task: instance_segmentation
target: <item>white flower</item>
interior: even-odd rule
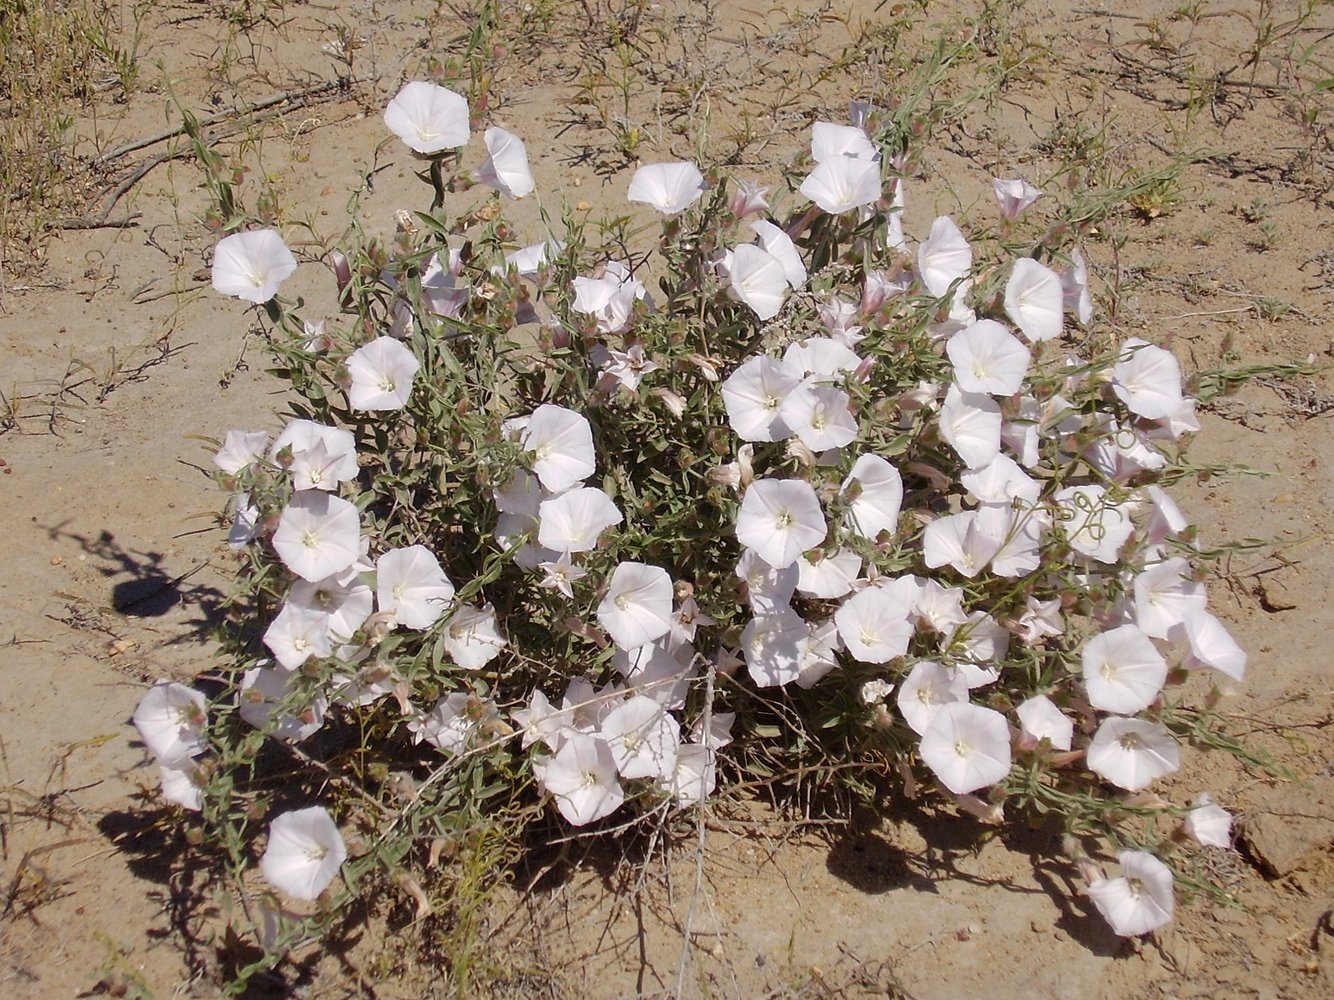
[[[596,459],[590,423],[581,414],[553,404],[543,404],[537,408],[529,418],[520,438],[522,448],[532,453],[533,469],[543,487],[555,494],[585,480],[594,472]]]
[[[923,558],[926,565],[931,568],[949,565],[966,577],[972,578],[982,571],[997,551],[998,539],[987,533],[976,509],[939,518],[927,525],[922,538]]]
[[[1051,269],[1031,258],[1023,257],[1016,261],[1005,289],[1004,304],[1007,315],[1031,341],[1035,342],[1057,338],[1062,333],[1064,298],[1060,279]]]
[[[1016,712],[1021,724],[1023,735],[1035,745],[1046,739],[1054,749],[1068,751],[1072,748],[1074,727],[1073,722],[1047,696],[1037,695],[1026,700],[1017,707]]]
[[[679,726],[658,701],[638,694],[608,713],[602,722],[601,730],[621,776],[628,779],[641,778],[668,778],[674,773],[679,742]]]
[[[314,900],[332,883],[347,855],[346,848],[338,829],[326,809],[317,806],[289,812],[277,816],[271,823],[267,848],[261,862],[261,872],[270,884],[298,900]]]
[[[825,212],[836,215],[875,203],[881,196],[881,172],[879,162],[846,156],[834,156],[821,163],[804,179],[800,187],[800,193],[814,202]]]
[[[432,552],[421,544],[393,549],[382,554],[376,562],[377,603],[381,613],[392,617],[395,622],[411,629],[422,630],[431,627],[443,614],[447,605],[454,597],[455,589]]]
[[[847,524],[859,535],[874,542],[883,531],[893,536],[896,532],[903,495],[902,479],[896,468],[885,459],[873,454],[862,454],[856,461],[841,487],[844,498],[850,501],[847,514]]]
[[[1189,564],[1182,557],[1172,557],[1147,568],[1135,576],[1133,583],[1136,624],[1149,636],[1164,639],[1179,629],[1190,614],[1204,611],[1207,601],[1204,585],[1191,577]]]
[[[414,743],[428,742],[444,753],[459,754],[466,750],[484,722],[493,722],[500,718],[494,706],[464,692],[455,692],[438,700],[432,710],[408,723],[408,729],[414,733]]]
[[[663,636],[671,629],[673,589],[669,573],[660,567],[629,561],[618,564],[611,577],[606,594],[598,607],[597,618],[618,648],[629,650],[649,643]]]
[[[239,713],[244,721],[255,728],[265,730],[276,739],[298,742],[311,736],[322,727],[327,700],[323,693],[316,693],[299,714],[284,713],[279,715],[275,724],[274,717],[280,706],[289,701],[294,681],[301,675],[289,670],[262,666],[257,666],[245,672],[239,687]]]
[[[355,437],[350,430],[319,424],[309,420],[297,419],[289,422],[273,444],[270,453],[271,461],[280,462],[289,454],[294,466],[298,457],[323,447],[324,458],[308,465],[332,470],[332,479],[326,478],[317,486],[297,486],[296,489],[309,488],[336,489],[337,484],[355,478],[359,470]]]
[[[739,541],[777,569],[782,569],[794,564],[801,553],[818,545],[824,540],[827,528],[818,499],[812,486],[803,480],[766,478],[754,481],[747,489],[737,514],[736,533]]]
[[[411,394],[415,375],[420,368],[420,363],[410,349],[392,337],[382,336],[361,347],[348,358],[347,365],[351,383],[347,391],[349,407],[355,410],[384,411],[401,409],[407,402]]]
[[[841,383],[845,374],[855,372],[862,363],[862,359],[844,343],[829,337],[811,337],[788,345],[783,356],[783,363],[795,371],[799,371],[809,378],[814,375],[813,381]],[[835,301],[820,306],[822,313],[843,306],[855,313],[855,306]]]
[[[328,616],[327,630],[331,639],[347,642],[371,614],[374,604],[374,594],[370,587],[358,581],[352,571],[356,569],[355,565],[348,572],[316,581],[297,580],[293,585],[287,599],[287,605],[302,608],[311,612],[319,612]]]
[[[1082,653],[1083,677],[1090,704],[1097,710],[1129,715],[1148,707],[1157,698],[1166,680],[1167,664],[1148,637],[1136,625],[1128,624],[1101,633],[1087,642]]]
[[[249,433],[233,429],[228,431],[223,443],[213,460],[216,467],[228,475],[234,475],[256,463],[262,459],[269,442],[269,435],[264,431]]]
[[[361,554],[359,510],[350,502],[321,490],[305,490],[295,492],[281,516],[271,542],[283,562],[291,571],[306,580],[317,581],[341,572],[353,565]]]
[[[746,598],[753,612],[758,615],[774,613],[789,605],[800,579],[800,570],[796,562],[780,569],[773,566],[752,549],[746,547],[734,571],[735,575],[744,582]]]
[[[538,541],[542,547],[558,552],[568,553],[589,551],[595,548],[602,532],[624,521],[623,515],[608,495],[601,488],[581,487],[567,491],[540,503]]]
[[[1144,788],[1156,779],[1179,769],[1179,749],[1174,739],[1165,727],[1149,721],[1114,716],[1103,720],[1087,750],[1087,763],[1095,773],[1120,787],[1133,792]]]
[[[1182,662],[1187,668],[1205,667],[1213,669],[1239,682],[1244,679],[1247,655],[1217,618],[1203,609],[1188,614],[1183,623],[1185,634],[1190,647],[1190,655]]]
[[[757,235],[757,241],[760,248],[778,260],[783,266],[787,283],[791,288],[796,289],[807,280],[807,272],[803,262],[792,240],[784,230],[768,220],[758,219],[750,223],[752,229]],[[735,257],[732,266],[735,267]]]
[[[387,105],[384,115],[385,125],[414,151],[427,155],[466,145],[469,138],[469,114],[466,100],[458,94],[430,82],[416,81],[407,83]]]
[[[1130,338],[1122,345],[1120,358],[1113,368],[1113,391],[1132,413],[1150,419],[1168,418],[1182,408],[1183,400],[1179,363],[1172,354],[1139,338]]]
[[[1003,715],[993,710],[960,701],[941,706],[922,736],[920,750],[922,759],[945,787],[956,794],[964,794],[1003,780],[1009,773],[1011,761],[1009,728]]]
[[[956,333],[947,340],[946,351],[954,369],[954,380],[964,392],[1009,396],[1019,391],[1030,362],[1030,352],[998,322],[983,319]]]
[[[1008,221],[1014,221],[1041,196],[1042,192],[1022,179],[1011,179],[993,178],[993,192],[999,205],[1002,217]]]
[[[488,153],[487,159],[479,170],[478,179],[483,183],[496,188],[510,198],[520,199],[533,191],[535,184],[530,168],[525,146],[519,137],[497,126],[486,129],[484,140]]]
[[[678,645],[673,642],[670,633],[657,640],[629,650],[617,650],[613,655],[612,664],[626,679],[626,692],[648,697],[670,712],[684,708],[690,681],[695,672],[692,667],[694,652],[689,644]]]
[[[968,701],[968,689],[966,679],[960,671],[950,669],[935,661],[918,661],[900,685],[896,697],[896,703],[907,724],[918,734],[925,733],[941,707],[948,704]]]
[[[1227,849],[1231,847],[1231,814],[1215,804],[1208,792],[1199,794],[1194,804],[1185,817],[1184,824],[1187,834],[1203,846]]]
[[[1070,252],[1071,266],[1060,274],[1064,308],[1074,313],[1080,324],[1087,325],[1092,317],[1093,304],[1089,287],[1088,270],[1085,260],[1077,248]]]
[[[1087,891],[1102,915],[1118,935],[1131,937],[1147,933],[1170,922],[1173,914],[1173,877],[1169,868],[1151,854],[1140,851],[1125,851],[1120,854],[1122,876],[1114,879],[1099,879],[1090,884]]]
[[[848,549],[841,549],[812,563],[803,554],[796,563],[799,573],[797,587],[804,595],[820,599],[837,599],[849,593],[861,570],[862,558],[855,552]]]
[[[760,687],[780,686],[799,679],[809,638],[809,629],[806,622],[789,607],[776,610],[771,614],[758,615],[749,622],[742,633],[742,651],[751,678]]]
[[[877,159],[878,151],[863,129],[852,125],[842,125],[818,120],[812,126],[811,155],[818,164],[837,157],[846,157],[868,161]]]
[[[278,663],[286,670],[294,670],[312,657],[321,658],[332,655],[332,649],[329,632],[331,618],[325,612],[302,607],[289,602],[285,603],[264,634],[263,641],[273,654]]]
[[[673,797],[678,806],[685,807],[699,804],[713,792],[716,786],[716,751],[710,746],[697,743],[684,743],[678,749],[676,768],[670,779],[659,782],[659,788]]]
[[[1059,521],[1071,548],[1104,563],[1115,563],[1121,548],[1134,530],[1126,505],[1112,501],[1103,487],[1094,485],[1067,487],[1055,495],[1056,506],[1064,512]]]
[[[857,421],[851,411],[849,394],[833,386],[819,384],[813,379],[807,379],[794,389],[783,402],[780,408],[780,416],[806,447],[817,453],[849,444],[856,438],[859,429]]]
[[[947,215],[935,219],[927,240],[919,247],[917,269],[919,278],[930,294],[938,298],[946,294],[954,282],[967,276],[971,268],[972,260],[971,247],[955,223]]]
[[[968,468],[977,468],[989,464],[999,452],[1002,421],[999,405],[990,395],[963,391],[959,386],[951,384],[941,409],[939,426],[941,435],[957,452]]]
[[[552,795],[561,814],[572,825],[581,826],[605,817],[615,811],[624,802],[624,792],[618,781],[615,760],[606,741],[593,735],[579,733],[571,735],[556,753],[539,767],[535,765],[539,783],[543,790]]]
[[[787,395],[802,382],[801,373],[788,363],[761,355],[749,359],[736,369],[722,384],[722,393],[731,428],[743,441],[762,442],[783,440],[793,433],[782,418],[780,408]]]
[[[296,270],[297,262],[277,231],[271,228],[231,234],[220,240],[215,250],[212,271],[212,286],[218,292],[258,304],[265,303],[275,295],[280,284]]]
[[[488,603],[479,608],[469,604],[462,605],[452,614],[445,624],[443,637],[445,645],[453,662],[463,669],[475,670],[483,667],[496,657],[507,644],[506,640],[499,630],[495,608]]]
[[[696,201],[704,191],[704,177],[693,163],[679,161],[645,165],[636,170],[629,186],[628,199],[633,202],[646,203],[666,215],[678,214]]]
[[[162,765],[178,765],[205,750],[201,732],[205,719],[205,699],[203,694],[183,685],[163,679],[157,681],[145,694],[134,712],[133,721],[144,743]]]
[[[787,271],[782,260],[758,246],[743,243],[732,252],[729,274],[730,285],[737,298],[751,308],[762,322],[771,319],[781,310],[788,283]]]
[[[548,589],[556,589],[568,599],[573,599],[572,583],[587,575],[587,571],[571,562],[570,553],[566,551],[561,553],[557,560],[538,563],[538,568],[545,574],[538,586]]]
[[[159,764],[159,771],[162,796],[166,800],[192,811],[202,810],[203,799],[202,790],[194,778],[199,766],[192,760],[185,758],[170,764]]]
[[[911,620],[912,608],[886,589],[878,587],[870,587],[856,593],[840,606],[834,616],[839,635],[851,655],[861,662],[881,664],[904,654],[914,631]]]

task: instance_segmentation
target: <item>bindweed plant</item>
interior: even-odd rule
[[[1225,742],[1209,706],[1188,703],[1183,685],[1192,670],[1241,681],[1247,657],[1207,608],[1195,533],[1163,487],[1193,472],[1180,445],[1198,426],[1174,355],[1139,338],[1097,346],[1087,267],[1076,243],[1087,206],[1033,211],[1042,192],[1021,179],[996,179],[996,222],[968,240],[950,217],[938,217],[919,243],[904,235],[902,213],[917,134],[905,111],[852,103],[850,124],[816,123],[809,156],[781,191],[681,161],[640,166],[627,196],[661,216],[657,239],[620,259],[599,259],[582,224],[570,215],[524,247],[503,216],[506,201],[535,192],[521,138],[490,127],[474,163],[466,100],[434,83],[411,82],[388,104],[384,122],[420,161],[431,207],[400,214],[394,236],[377,240],[354,225],[323,304],[292,303],[278,293],[298,264],[277,230],[252,227],[229,200],[213,265],[213,288],[262,309],[277,373],[292,386],[291,418],[277,434],[231,430],[214,458],[231,503],[237,585],[211,694],[163,680],[148,691],[134,721],[161,765],[164,797],[200,814],[198,830],[239,879],[256,866],[272,890],[256,923],[267,961],[385,879],[411,888],[414,869],[485,830],[551,820],[593,831],[654,821],[707,802],[723,785],[817,774],[864,790],[891,776],[912,795],[937,795],[989,824],[1032,813],[1057,816],[1098,908],[1122,935],[1144,934],[1172,918],[1171,827],[1180,823],[1203,844],[1228,845],[1228,815],[1207,799],[1173,805],[1147,790],[1177,769],[1183,742]],[[1099,845],[1122,849],[1123,876],[1108,879],[1084,853]],[[279,900],[322,901],[302,922]]]

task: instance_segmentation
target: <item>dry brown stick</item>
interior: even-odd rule
[[[234,117],[239,117],[269,108],[279,104],[291,102],[296,107],[303,106],[309,99],[334,90],[345,89],[355,84],[369,82],[373,77],[352,77],[322,83],[305,89],[285,91],[241,107],[222,111],[199,121],[199,127],[204,128]],[[96,167],[127,154],[179,135],[185,131],[185,125],[181,124],[121,146],[94,159],[90,165]]]

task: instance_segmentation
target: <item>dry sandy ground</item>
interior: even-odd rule
[[[1179,802],[1205,788],[1241,817],[1241,850],[1200,857],[1238,905],[1185,898],[1175,923],[1141,947],[1118,941],[1090,911],[1043,830],[983,840],[973,821],[900,805],[847,827],[790,829],[775,821],[712,828],[702,873],[690,853],[633,867],[565,866],[496,926],[487,954],[500,970],[495,992],[510,996],[1317,997],[1334,995],[1334,747],[1330,738],[1334,487],[1327,375],[1256,382],[1209,407],[1192,455],[1199,463],[1242,462],[1268,475],[1208,481],[1178,492],[1207,545],[1258,537],[1270,543],[1229,557],[1211,584],[1212,603],[1251,654],[1249,683],[1224,704],[1237,731],[1289,772],[1284,781],[1201,749],[1160,793]],[[1334,75],[1334,8],[1290,31],[1296,4],[1199,3],[1195,21],[1170,17],[1177,3],[1053,3],[923,4],[603,3],[507,5],[505,49],[491,53],[490,119],[526,137],[543,199],[620,206],[633,162],[616,144],[636,141],[645,160],[692,156],[685,134],[709,117],[712,152],[742,176],[773,177],[816,117],[840,118],[847,98],[893,94],[896,51],[948,29],[977,32],[979,51],[942,89],[949,95],[1005,74],[993,98],[936,128],[921,177],[909,187],[908,231],[920,233],[938,211],[984,217],[990,173],[1044,180],[1071,157],[1116,176],[1165,164],[1173,151],[1200,154],[1159,197],[1112,218],[1085,245],[1097,278],[1102,334],[1144,336],[1174,348],[1187,369],[1330,355],[1334,292],[1333,107],[1317,83]],[[3,832],[0,997],[214,996],[218,899],[183,908],[193,889],[179,830],[153,804],[156,776],[126,723],[147,681],[203,671],[228,564],[214,516],[223,498],[201,472],[212,438],[232,426],[275,429],[283,406],[246,313],[208,292],[200,173],[178,136],[109,158],[89,175],[91,195],[160,157],[109,213],[129,227],[55,231],[40,260],[14,260],[0,299],[3,389],[19,406],[0,443],[5,530],[0,537],[0,828]],[[313,262],[342,232],[347,191],[373,173],[366,226],[389,232],[394,209],[418,203],[411,161],[387,137],[377,109],[433,53],[457,53],[470,22],[450,7],[382,2],[276,5],[243,29],[222,16],[233,4],[154,3],[142,26],[143,90],[78,111],[79,154],[89,159],[179,122],[167,97],[212,116],[222,149],[251,165],[247,191],[271,190],[302,258]],[[256,995],[427,997],[456,994],[422,954],[371,929],[338,958],[309,955]],[[242,114],[235,109],[336,79],[340,46],[362,83]],[[333,305],[327,272],[307,262],[290,290]],[[1275,39],[1246,61],[1267,16]],[[613,38],[629,39],[629,69],[615,56]],[[606,81],[628,79],[628,100]]]

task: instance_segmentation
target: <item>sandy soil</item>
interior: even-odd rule
[[[391,231],[393,210],[417,201],[413,166],[378,120],[383,102],[433,54],[459,56],[472,21],[449,9],[385,0],[344,5],[274,4],[253,24],[228,22],[222,4],[155,3],[141,25],[142,90],[73,111],[89,182],[91,217],[121,180],[156,160],[108,213],[124,227],[56,230],[37,259],[13,261],[0,297],[3,391],[18,405],[0,444],[0,490],[8,528],[0,538],[0,848],[0,997],[213,996],[229,943],[212,938],[229,901],[195,894],[179,828],[155,804],[156,775],[127,722],[146,682],[206,670],[228,563],[215,515],[223,499],[200,469],[226,428],[278,427],[283,403],[247,314],[207,290],[209,248],[199,171],[179,135],[118,154],[119,147],[179,122],[170,98],[206,118],[222,149],[249,165],[248,192],[272,194],[302,259],[314,262],[344,228],[346,192],[371,175],[366,226]],[[755,804],[708,829],[707,865],[687,845],[629,866],[611,865],[606,850],[565,852],[529,893],[495,916],[488,950],[497,996],[612,997],[1318,997],[1334,995],[1334,745],[1330,739],[1331,519],[1330,378],[1258,379],[1208,407],[1191,457],[1202,464],[1242,462],[1266,475],[1205,481],[1177,493],[1207,543],[1268,540],[1223,562],[1210,601],[1251,654],[1249,683],[1225,704],[1237,731],[1287,773],[1283,780],[1201,748],[1159,793],[1180,802],[1205,789],[1240,816],[1239,850],[1198,856],[1237,906],[1186,898],[1168,930],[1141,947],[1117,940],[1092,913],[1043,828],[984,839],[975,822],[901,802],[842,826],[794,825]],[[1106,221],[1084,247],[1097,275],[1101,335],[1141,335],[1174,348],[1187,370],[1299,358],[1328,361],[1334,284],[1334,157],[1329,93],[1334,8],[1284,36],[1292,5],[1200,3],[1198,20],[1171,17],[1177,3],[1017,3],[887,4],[598,3],[512,5],[483,68],[492,75],[486,118],[526,137],[543,199],[620,206],[634,161],[692,156],[687,134],[708,121],[711,154],[741,176],[774,177],[816,117],[840,118],[849,97],[893,95],[901,56],[941,30],[977,33],[978,54],[942,87],[956,97],[985,82],[992,94],[936,127],[922,176],[909,187],[908,232],[920,233],[938,211],[984,217],[992,172],[1042,181],[1076,157],[1111,181],[1195,154],[1155,197]],[[372,924],[338,956],[303,954],[259,995],[414,997],[456,995],[412,934]],[[290,291],[333,304],[326,272],[307,263]],[[532,208],[517,218],[522,243],[540,235]],[[1265,15],[1276,39],[1247,64]],[[317,91],[348,69],[360,82]]]

